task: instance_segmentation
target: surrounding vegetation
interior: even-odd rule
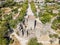
[[[60,16],[58,17],[56,17],[58,18],[54,20],[52,24],[52,28],[56,30],[59,29],[60,29]]]
[[[45,24],[46,23],[51,21],[51,19],[54,15],[49,12],[45,11],[47,12],[41,13],[39,14],[40,20],[43,21],[41,22]]]
[[[12,39],[11,40],[8,33],[10,32],[7,30],[12,30],[12,28],[16,28],[17,23],[23,20],[24,17],[26,13],[26,9],[28,8],[28,4],[27,0],[25,1],[27,2],[25,2],[21,5],[19,4],[20,7],[18,7],[18,4],[19,3],[17,3],[12,0],[10,1],[8,0],[1,5],[0,6],[0,45],[9,45],[7,44],[11,43]],[[13,19],[13,15],[17,13],[18,13],[18,9],[19,8],[22,7],[22,9],[19,13],[19,15],[16,20]],[[7,13],[4,12],[5,8],[7,8],[8,7],[12,9],[11,12]],[[14,7],[12,6],[17,7],[16,9],[15,7],[14,9],[10,7]],[[4,10],[2,10],[3,7]],[[3,18],[2,19],[2,17],[3,17]]]
[[[26,15],[26,11],[28,7],[28,1],[26,0],[27,1],[23,3],[21,7],[22,7],[22,8],[19,15],[16,20],[13,21],[12,19],[13,22],[12,25],[16,26],[17,23],[23,20],[24,16]],[[15,23],[15,24],[14,25],[14,23]]]
[[[36,10],[37,12],[36,7],[33,1],[31,2],[30,3],[32,11],[36,17]]]
[[[40,19],[42,21],[42,23],[44,23],[44,24],[51,21],[50,20],[56,16],[59,15],[58,13],[59,13],[59,10],[60,8],[59,8],[60,7],[59,4],[55,3],[53,4],[54,0],[46,0],[46,2],[45,2],[45,6],[43,6],[45,8],[41,9],[40,13],[39,14]],[[53,13],[53,10],[55,10],[58,11],[58,13]],[[49,3],[49,2],[51,2]],[[51,4],[50,3],[51,3]]]
[[[4,20],[0,22],[0,45],[8,45],[9,44],[11,40],[8,35],[8,32],[7,21]],[[6,38],[6,36],[7,36],[7,37]]]
[[[49,37],[52,38],[58,38],[59,37],[58,34],[50,34]]]
[[[28,43],[28,45],[44,45],[41,43],[37,43],[37,38],[31,38]]]
[[[54,2],[54,0],[44,0],[47,2]]]

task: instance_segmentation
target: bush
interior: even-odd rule
[[[50,34],[49,37],[51,38],[56,37],[54,38],[58,38],[58,34]]]
[[[28,45],[44,45],[42,43],[38,43],[37,40],[37,38],[31,38],[28,43]]]
[[[59,29],[60,29],[60,16],[58,16],[57,19],[56,19],[52,22],[52,26],[51,27],[56,30]]]
[[[50,13],[47,12],[43,13],[41,16],[40,14],[40,19],[42,22],[44,24],[50,21],[52,17],[52,15]]]
[[[38,45],[44,45],[42,43],[38,43]]]
[[[48,37],[53,38],[53,35],[51,34],[48,35],[50,36]]]
[[[33,38],[29,40],[28,45],[37,45],[37,39],[35,38]]]

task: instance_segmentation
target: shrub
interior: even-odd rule
[[[28,43],[28,45],[44,45],[42,43],[38,43],[37,40],[37,38],[31,38]]]

